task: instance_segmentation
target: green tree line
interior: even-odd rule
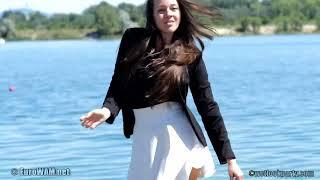
[[[111,36],[120,35],[126,28],[134,26],[145,26],[144,4],[137,6],[131,4],[123,3],[115,7],[105,2],[101,2],[100,4],[89,7],[80,14],[54,14],[49,16],[38,12],[25,13],[17,11],[4,11],[0,19],[0,37],[11,39],[18,38],[17,32],[34,31],[34,32],[43,31],[47,32],[54,31],[58,33],[65,32],[63,30],[75,30],[68,33],[86,32],[84,36],[88,36],[100,38]],[[217,20],[201,19],[204,23],[210,26],[236,26],[240,32],[257,32],[260,26],[271,24],[276,25],[279,32],[299,32],[304,24],[309,23],[316,24],[320,30],[320,0],[199,0],[199,2],[213,9],[215,7],[219,9],[223,17]],[[61,38],[69,38],[66,36],[62,35]]]

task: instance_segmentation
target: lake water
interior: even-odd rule
[[[82,128],[78,118],[92,109],[101,107],[112,75],[118,45],[120,41],[97,41],[85,40],[78,41],[8,42],[0,48],[0,179],[126,179],[131,153],[131,140],[124,137],[122,131],[122,118],[120,113],[113,125],[104,124],[93,130]],[[249,170],[259,171],[268,170],[305,170],[314,171],[315,177],[310,179],[320,179],[320,35],[277,35],[279,36],[220,37],[211,42],[206,42],[207,46],[204,55],[214,96],[220,107],[237,160],[245,175],[245,179],[279,179],[279,177],[249,177]],[[58,169],[69,168],[72,175],[57,177],[11,176],[11,168],[54,167]],[[209,147],[215,161],[217,172],[215,177],[206,179],[228,179],[227,165],[220,165],[210,142]],[[202,126],[201,121],[189,92],[188,103]],[[9,92],[9,86],[14,86],[15,91]],[[301,177],[288,179],[306,179]]]

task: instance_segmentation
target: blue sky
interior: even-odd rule
[[[35,10],[38,10],[42,12],[51,13],[81,13],[83,10],[92,5],[95,5],[101,2],[101,1],[105,1],[112,5],[117,6],[119,3],[124,2],[139,5],[145,2],[145,0],[0,0],[0,12],[11,9],[28,8]]]

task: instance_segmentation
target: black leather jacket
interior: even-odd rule
[[[188,90],[189,85],[197,109],[202,118],[205,129],[212,144],[219,160],[220,164],[224,164],[227,163],[227,159],[234,159],[236,158],[232,150],[230,142],[226,128],[218,106],[213,97],[211,88],[205,64],[201,56],[200,58],[195,61],[188,66],[189,80],[189,84],[179,88],[181,91],[179,99],[188,119],[191,124],[194,131],[200,142],[205,146],[207,146],[206,140],[201,128],[193,114],[188,107],[186,101]],[[120,68],[119,64],[126,56],[126,52],[142,40],[148,36],[148,34],[144,28],[131,28],[126,30],[122,38],[119,49],[113,76],[106,96],[102,106],[108,108],[112,115],[105,121],[111,125],[114,121],[120,110],[122,110],[123,122],[123,129],[125,137],[128,138],[132,135],[135,122],[135,117],[132,109],[128,107],[124,97],[122,81],[120,79],[121,75],[124,71]]]

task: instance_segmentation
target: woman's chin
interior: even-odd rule
[[[171,27],[169,28],[162,29],[162,32],[167,33],[173,33],[178,29],[174,27]]]

